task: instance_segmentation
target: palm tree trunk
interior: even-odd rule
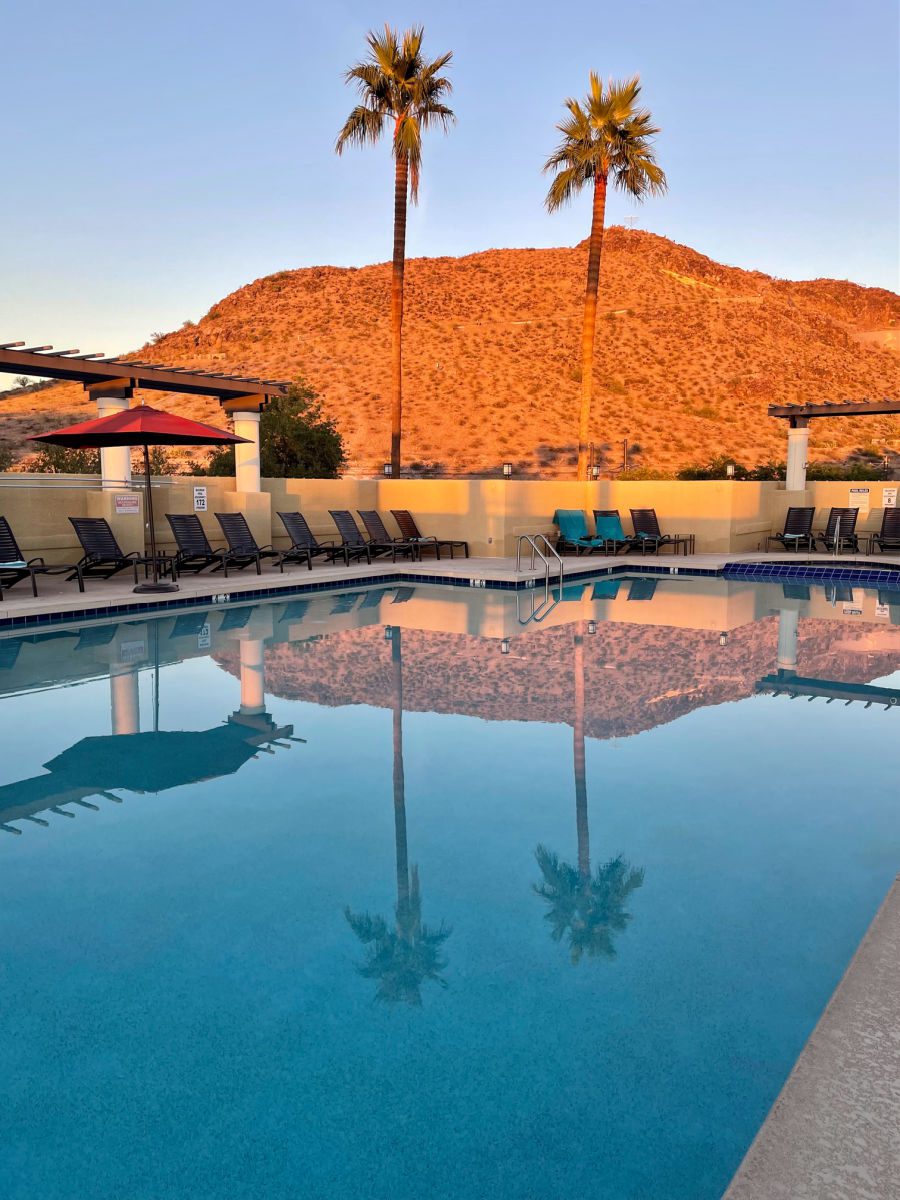
[[[574,683],[573,747],[576,805],[576,818],[579,874],[584,882],[590,878],[590,854],[585,759],[584,707],[585,701],[585,686],[583,622],[579,622],[574,637],[573,671]]]
[[[594,349],[600,268],[604,230],[607,183],[606,176],[599,173],[595,176],[592,215],[582,333],[581,373],[581,403],[579,420],[577,477],[581,479],[588,478],[588,445],[591,411]]]
[[[394,627],[392,631],[391,655],[392,659],[393,745],[393,786],[397,891],[397,909],[402,909],[409,903],[410,891],[408,859],[402,724],[403,705],[402,649],[400,628]]]
[[[409,161],[407,155],[401,153],[396,156],[395,169],[394,233],[391,296],[391,458],[392,472],[395,477],[400,474],[402,419],[402,333],[404,294],[405,252]]]

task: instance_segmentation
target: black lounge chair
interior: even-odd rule
[[[375,510],[357,510],[369,537],[371,547],[382,546],[389,547],[392,551],[394,562],[398,552],[407,556],[411,559],[419,559],[418,542],[409,540],[402,537],[396,538],[391,535],[379,513]]]
[[[178,572],[192,571],[197,574],[208,566],[213,566],[214,571],[222,569],[227,578],[229,565],[241,569],[256,562],[258,575],[260,571],[258,556],[252,553],[238,553],[226,548],[215,548],[211,546],[198,516],[194,514],[165,514],[177,544],[176,565]]]
[[[77,577],[80,571],[80,578],[95,578],[108,579],[122,570],[132,568],[135,586],[138,582],[138,567],[143,565],[147,575],[147,568],[151,561],[149,557],[138,552],[124,553],[119,546],[109,524],[105,518],[77,518],[69,517],[85,554],[68,577],[69,581]],[[173,559],[168,559],[168,566],[172,572],[173,579],[178,575]]]
[[[658,553],[661,547],[671,545],[676,552],[678,544],[686,539],[678,535],[662,534],[655,509],[630,509],[634,530],[634,544],[641,547],[641,553]]]
[[[19,547],[7,518],[0,516],[0,599],[3,594],[3,588],[10,588],[23,579],[30,579],[33,596],[38,596],[36,580],[37,574],[62,574],[73,571],[72,577],[78,579],[79,591],[85,591],[80,566],[55,564],[47,565],[43,557],[35,557],[26,561]]]
[[[393,552],[391,545],[381,546],[375,545],[363,536],[349,510],[329,510],[331,516],[334,521],[342,540],[342,547],[351,553],[355,552],[359,555],[364,554],[367,562],[371,563],[373,555],[377,557]],[[397,556],[393,553],[394,562]]]
[[[830,511],[825,530],[817,534],[817,540],[821,541],[826,551],[835,551],[841,552],[846,549],[859,553],[859,542],[855,530],[859,512],[858,508],[840,507],[833,507]],[[838,521],[840,525],[838,532]]]
[[[872,552],[876,546],[883,552],[900,552],[900,508],[884,508],[880,532],[872,535],[869,544],[869,551]]]
[[[258,575],[261,570],[261,559],[272,558],[283,574],[285,557],[270,544],[259,546],[256,541],[243,513],[214,513],[228,543],[229,550],[232,554],[250,556],[256,561]],[[304,558],[311,570],[311,558],[307,553]],[[299,561],[299,557],[292,560]]]
[[[300,552],[307,552],[311,560],[321,555],[333,563],[339,554],[343,557],[346,565],[349,565],[351,557],[359,558],[365,556],[360,552],[350,552],[349,548],[335,545],[333,541],[318,541],[312,532],[305,518],[298,510],[294,512],[279,512],[278,515],[292,543],[289,555]]]
[[[814,506],[806,507],[788,507],[783,532],[769,535],[766,540],[766,550],[768,551],[771,542],[776,541],[786,550],[799,551],[802,547],[811,552],[815,549],[815,538],[812,531],[815,510]]]
[[[408,510],[390,510],[400,530],[402,536],[405,540],[418,543],[420,559],[423,551],[434,547],[437,559],[441,556],[440,552],[443,547],[449,548],[451,553],[451,560],[455,555],[455,549],[461,548],[464,557],[469,557],[469,544],[466,540],[441,539],[431,536],[422,535],[415,520]]]

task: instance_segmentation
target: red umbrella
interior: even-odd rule
[[[110,415],[40,435],[33,435],[30,439],[73,448],[94,449],[119,446],[143,446],[147,496],[147,513],[149,522],[153,579],[152,584],[137,585],[136,591],[164,591],[177,590],[177,584],[160,582],[158,576],[149,455],[149,446],[198,445],[217,445],[241,443],[249,440],[212,426],[183,418],[142,404]]]

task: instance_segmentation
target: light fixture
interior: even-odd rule
[[[598,479],[600,475],[600,465],[596,463],[590,465],[590,478],[594,480]]]
[[[728,633],[724,631],[719,634],[719,643],[721,647],[725,647],[727,645],[728,637]]]
[[[393,475],[393,468],[392,463],[386,462],[383,466],[383,472],[384,476],[389,477]]]
[[[384,637],[385,641],[391,641],[393,637],[393,627],[389,625],[385,627],[384,633]]]
[[[596,634],[597,628],[597,624],[595,620],[589,620],[587,623],[587,633],[591,635]]]
[[[510,462],[504,462],[502,469],[503,477],[508,479],[512,476],[513,468],[513,464]]]
[[[500,648],[501,654],[509,654],[510,650],[510,642],[509,638],[503,638],[500,643]]]
[[[729,478],[734,478],[735,474],[735,463],[729,462],[726,466],[726,476]]]

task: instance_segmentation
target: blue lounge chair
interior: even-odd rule
[[[605,552],[606,543],[603,538],[591,537],[588,533],[586,520],[582,510],[558,510],[554,515],[554,523],[561,529],[556,549],[561,553],[573,552],[579,555],[598,551]]]
[[[625,534],[618,510],[593,510],[596,530],[595,536],[604,540],[608,545],[607,551],[617,555],[620,551],[626,551],[635,548],[635,539]]]

